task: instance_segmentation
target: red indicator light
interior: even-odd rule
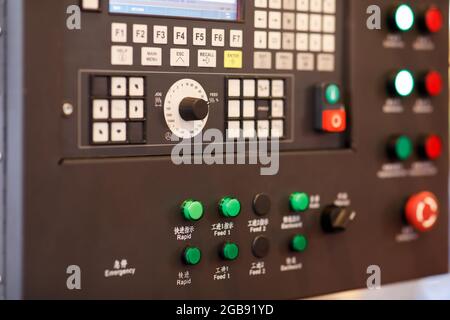
[[[423,146],[423,152],[425,157],[430,160],[436,160],[442,156],[443,150],[443,144],[442,140],[439,136],[435,135],[428,135],[430,136],[426,137]]]
[[[444,23],[444,19],[441,10],[438,8],[433,6],[426,11],[424,19],[426,31],[430,32],[431,33],[436,33],[440,31],[443,27]]]
[[[431,71],[426,74],[424,83],[425,87],[425,92],[426,90],[427,95],[434,97],[439,95],[442,93],[443,87],[443,81],[442,77],[440,73],[435,71]]]

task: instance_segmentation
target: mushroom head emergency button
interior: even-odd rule
[[[414,195],[409,198],[405,207],[405,216],[408,223],[415,229],[420,232],[425,232],[429,231],[433,228],[437,221],[439,214],[439,204],[437,198],[433,193],[427,191],[423,191]]]

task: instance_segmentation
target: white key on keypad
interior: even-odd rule
[[[111,95],[116,97],[118,96],[123,97],[127,95],[127,79],[124,77],[112,77],[111,80]]]
[[[133,47],[129,46],[112,46],[111,49],[111,64],[114,65],[126,65],[130,66],[133,65]]]
[[[112,123],[111,126],[111,141],[114,142],[125,142],[127,139],[127,134],[126,123],[122,122],[118,122],[120,123]]]
[[[282,44],[283,50],[294,50],[295,48],[295,34],[291,32],[285,32],[287,33],[283,33],[283,46]]]
[[[109,101],[104,99],[93,100],[92,116],[94,120],[107,120],[109,117]]]
[[[243,31],[241,30],[230,30],[230,47],[235,48],[242,48],[243,44]]]
[[[127,116],[127,101],[125,100],[112,100],[111,105],[111,118],[114,119],[125,119]]]
[[[100,9],[100,4],[99,0],[82,0],[81,6],[83,10],[92,11],[96,11]]]
[[[335,67],[335,58],[333,54],[319,54],[317,58],[317,70],[320,71],[325,71],[330,72],[334,71]]]
[[[267,12],[265,11],[255,11],[254,22],[254,24],[255,28],[266,29],[267,27]]]
[[[283,9],[286,10],[295,10],[296,0],[283,0]]]
[[[217,47],[224,47],[225,45],[225,31],[222,29],[212,29],[212,46]]]
[[[296,25],[295,24],[295,14],[293,13],[287,12],[289,13],[283,13],[283,29],[286,30],[295,30]]]
[[[148,29],[147,25],[138,24],[134,24],[133,27],[133,42],[136,43],[147,43],[148,39]]]
[[[94,123],[92,129],[92,139],[94,143],[105,143],[109,141],[109,127],[108,123]]]
[[[267,47],[267,32],[265,31],[255,31],[254,34],[254,47],[257,49],[266,49]]]
[[[176,45],[187,45],[187,28],[185,27],[174,27],[173,32],[173,43]]]
[[[258,80],[257,85],[257,91],[258,97],[269,97],[270,95],[270,80]]]
[[[310,34],[310,41],[309,45],[310,47],[310,51],[315,52],[320,52],[322,49],[322,36],[319,34]]]
[[[196,46],[206,46],[207,38],[206,29],[204,28],[194,28],[193,31],[193,45]]]
[[[323,32],[328,33],[335,33],[336,29],[336,20],[335,16],[329,15],[324,15],[323,18]]]
[[[336,0],[324,0],[323,5],[323,11],[326,13],[334,14],[336,11]]]
[[[111,38],[112,42],[117,43],[126,43],[127,41],[127,24],[123,23],[112,23],[111,26]]]
[[[305,12],[309,11],[309,0],[297,0],[297,11],[300,11]]]
[[[308,31],[309,27],[309,15],[305,13],[299,13],[298,15],[297,13],[296,23],[296,27],[297,31]]]
[[[322,1],[324,0],[310,0],[310,11],[313,12],[321,12],[322,10]]]
[[[304,71],[313,71],[314,69],[314,54],[310,53],[301,53],[297,54],[297,70]]]
[[[275,66],[277,70],[293,70],[294,68],[294,57],[292,53],[286,52],[278,52],[277,54],[276,52]]]
[[[312,32],[322,32],[322,16],[318,14],[311,14],[310,17],[310,25],[309,30]]]
[[[249,98],[255,97],[256,93],[256,81],[252,79],[246,79],[244,80],[243,81],[243,93],[244,97]]]
[[[272,97],[283,97],[284,95],[284,81],[282,80],[272,80]]]
[[[256,114],[256,107],[255,100],[244,100],[243,103],[243,117],[247,119],[251,118],[255,118]]]
[[[228,118],[239,118],[240,116],[240,101],[238,100],[231,100],[229,101],[228,102]]]
[[[162,49],[160,48],[143,47],[141,50],[141,64],[144,66],[161,66],[162,64]]]
[[[271,116],[274,118],[280,118],[284,117],[284,101],[282,100],[274,100],[272,101]]]
[[[274,9],[281,9],[282,5],[282,0],[268,0],[269,6],[269,8]]]
[[[259,120],[257,123],[257,134],[258,138],[269,138],[270,134],[270,121],[268,120]]]
[[[335,50],[335,36],[333,35],[323,35],[323,46],[322,48],[324,52],[334,52]]]
[[[228,139],[238,139],[240,136],[240,122],[238,121],[230,121],[228,122],[227,135]]]
[[[269,32],[268,37],[268,45],[269,49],[272,49],[277,50],[281,49],[281,32]]]
[[[142,100],[130,100],[129,103],[129,118],[132,119],[143,119],[144,117],[144,101]]]
[[[189,67],[190,63],[190,53],[189,49],[178,49],[172,48],[170,51],[170,64],[171,66],[184,67]]]
[[[168,30],[167,26],[163,26],[155,25],[153,31],[153,43],[156,44],[167,44],[168,42]]]
[[[216,50],[198,50],[198,67],[209,68],[215,68],[217,65],[217,54]]]
[[[241,81],[238,79],[229,79],[228,82],[228,96],[231,97],[240,97],[241,93]]]
[[[144,78],[138,77],[133,77],[129,78],[129,95],[133,97],[140,97],[144,96]]]
[[[255,7],[258,8],[267,8],[267,4],[268,0],[255,0]]]
[[[271,136],[274,138],[280,138],[284,137],[284,121],[282,120],[274,120],[272,121]]]
[[[246,138],[250,138],[248,139],[254,138],[256,137],[255,122],[253,121],[243,121],[243,137]]]
[[[269,14],[268,28],[271,29],[281,29],[282,19],[281,12],[270,11]]]
[[[271,69],[272,67],[272,53],[270,52],[254,52],[254,68],[257,69]]]
[[[309,35],[306,33],[297,33],[296,38],[296,47],[297,51],[308,51],[309,47]]]

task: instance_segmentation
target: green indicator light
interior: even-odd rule
[[[401,31],[405,32],[410,30],[413,26],[415,21],[415,15],[412,9],[409,5],[405,4],[402,4],[396,9],[394,14],[395,24],[397,28]]]
[[[309,208],[310,203],[308,194],[304,193],[297,192],[290,195],[290,205],[292,210],[296,212],[300,212],[305,211]]]
[[[336,104],[339,102],[341,94],[340,91],[339,87],[335,84],[331,84],[327,86],[325,93],[325,97],[328,103],[332,105]]]
[[[229,197],[225,197],[220,201],[219,205],[219,209],[223,216],[227,217],[228,218],[233,218],[238,217],[241,211],[241,205],[239,201],[237,199]]]
[[[196,221],[200,220],[203,216],[204,212],[204,209],[202,203],[198,201],[192,200],[186,200],[182,205],[181,210],[182,208],[182,213],[185,219],[189,221]]]
[[[227,260],[232,261],[237,259],[239,255],[239,247],[234,243],[227,243],[223,246],[222,255],[225,260]]]
[[[184,258],[185,262],[189,265],[196,265],[200,263],[201,259],[201,252],[199,248],[195,247],[188,247],[187,249],[186,247],[184,254]]]
[[[413,144],[410,138],[406,136],[400,136],[397,140],[395,144],[395,152],[398,159],[404,161],[410,158],[413,152]]]
[[[291,249],[296,252],[301,252],[305,251],[308,245],[308,242],[305,236],[301,235],[297,235],[295,236],[294,236],[291,242]]]
[[[394,84],[396,93],[400,96],[405,97],[410,96],[413,91],[415,86],[415,82],[413,74],[408,70],[402,70],[396,74],[394,81]]]

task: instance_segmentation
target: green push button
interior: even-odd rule
[[[309,207],[310,202],[308,194],[301,192],[296,192],[290,195],[290,205],[292,210],[296,212],[301,212],[305,211],[310,208]]]
[[[401,136],[396,139],[395,144],[395,155],[399,160],[404,161],[405,161],[410,158],[413,152],[413,144],[410,138],[406,136]]]
[[[195,247],[189,247],[185,249],[184,254],[184,261],[189,265],[196,265],[200,263],[201,259],[201,252],[199,248]]]
[[[302,252],[306,250],[308,243],[306,237],[302,235],[298,235],[294,236],[291,242],[291,249],[296,252]]]
[[[234,243],[227,243],[223,246],[221,254],[223,258],[226,260],[232,261],[237,259],[239,255],[239,246]]]
[[[224,216],[228,218],[232,218],[236,217],[240,214],[241,210],[241,205],[239,201],[237,199],[229,197],[225,197],[220,201],[219,206],[220,213]]]
[[[333,105],[337,104],[340,100],[341,96],[341,93],[339,87],[335,84],[331,84],[329,85],[328,85],[325,91],[325,97],[328,103],[332,105]]]
[[[197,221],[201,219],[203,217],[204,213],[204,209],[202,203],[198,201],[194,200],[186,200],[182,205],[181,207],[182,213],[185,219],[189,221]]]

